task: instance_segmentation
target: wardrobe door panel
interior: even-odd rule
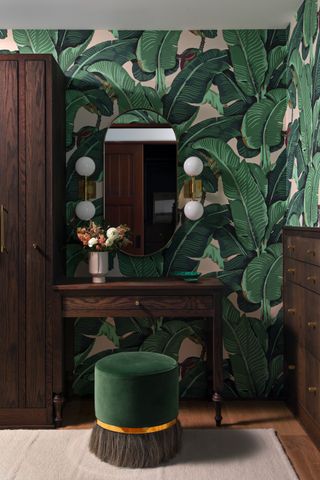
[[[26,294],[27,301],[26,314],[26,406],[29,408],[44,407],[46,398],[45,393],[46,380],[45,359],[46,332],[45,325],[45,281],[46,257],[45,253],[46,245],[45,215],[46,205],[46,193],[45,189],[46,181],[45,173],[46,153],[46,100],[45,96],[46,88],[46,70],[44,61],[27,61],[25,63],[25,99],[26,121],[26,183],[27,187],[26,194]]]
[[[23,284],[19,276],[19,248],[23,248],[24,239],[23,232],[19,232],[19,223],[18,174],[19,170],[18,157],[19,153],[18,144],[19,133],[18,128],[18,63],[14,61],[5,61],[1,63],[0,74],[0,201],[1,210],[0,233],[1,238],[0,267],[0,352],[0,408],[14,408],[19,406],[19,289],[23,289]]]

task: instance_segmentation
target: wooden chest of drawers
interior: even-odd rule
[[[284,308],[285,343],[285,366],[287,382],[287,394],[288,402],[310,435],[320,448],[320,232],[320,228],[286,227],[283,232],[284,264],[284,282],[283,286]]]

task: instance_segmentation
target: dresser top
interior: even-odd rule
[[[297,233],[301,232],[310,233],[315,235],[319,235],[320,233],[320,228],[318,227],[312,227],[294,226],[285,226],[284,228],[283,226],[283,231],[288,233],[292,232],[293,233]]]

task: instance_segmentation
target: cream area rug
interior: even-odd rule
[[[0,480],[7,480],[257,480],[298,480],[273,430],[227,430],[223,429],[193,429],[184,431],[182,452],[168,464],[152,469],[141,469],[133,470],[114,467],[100,461],[87,450],[91,430],[58,430],[54,431],[38,430],[0,430]]]

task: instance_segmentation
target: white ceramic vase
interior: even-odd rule
[[[106,276],[108,272],[109,267],[108,256],[108,252],[89,252],[89,271],[92,277],[92,283],[106,283]]]

